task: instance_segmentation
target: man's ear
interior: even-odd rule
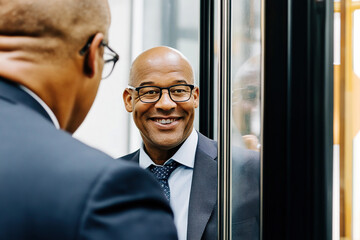
[[[199,105],[199,88],[197,87],[195,87],[193,91],[194,102],[194,106],[196,109]]]
[[[133,107],[132,96],[130,90],[126,88],[123,93],[123,99],[125,107],[128,112],[132,112],[133,111]]]
[[[93,41],[92,41],[85,59],[84,68],[85,74],[90,78],[94,77],[100,69],[98,65],[99,63],[99,58],[103,55],[99,54],[103,51],[100,47],[100,45],[103,39],[104,39],[104,35],[102,33],[98,33],[94,36]]]

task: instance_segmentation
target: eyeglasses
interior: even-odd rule
[[[191,96],[194,85],[184,84],[180,84],[176,85],[173,85],[169,87],[147,86],[136,87],[128,86],[129,89],[134,90],[138,92],[138,97],[142,103],[152,103],[156,102],[161,99],[162,94],[162,90],[164,89],[168,90],[168,93],[171,100],[175,102],[185,102],[189,100]]]
[[[119,55],[112,49],[103,41],[99,44],[104,47],[104,55],[103,53],[104,65],[102,75],[102,79],[108,78],[111,74],[114,68],[116,63],[119,59]],[[80,54],[83,55],[87,54],[86,53],[89,49],[93,40],[94,36],[92,36],[88,41],[84,47],[80,50]]]

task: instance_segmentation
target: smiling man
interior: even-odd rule
[[[122,158],[139,164],[153,173],[158,180],[174,212],[175,224],[177,226],[179,239],[184,240],[208,240],[217,239],[217,143],[194,130],[193,126],[195,111],[199,104],[199,88],[194,85],[194,76],[192,68],[188,60],[178,51],[172,48],[163,46],[150,49],[139,55],[133,63],[130,72],[129,86],[125,90],[123,95],[126,111],[132,112],[134,121],[140,132],[144,144],[139,150]],[[259,213],[259,201],[258,154],[248,151],[241,151],[242,158],[234,164],[244,174],[238,175],[235,172],[236,182],[242,184],[234,194],[238,198],[233,205],[234,212],[233,222],[234,226],[233,239],[258,239]]]

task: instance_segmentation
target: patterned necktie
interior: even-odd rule
[[[171,174],[180,164],[175,161],[171,160],[163,166],[159,166],[151,165],[148,169],[154,174],[164,191],[164,193],[168,201],[170,201],[170,191],[168,183],[168,179]]]

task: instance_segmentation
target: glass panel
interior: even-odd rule
[[[334,13],[334,63],[335,65],[339,65],[340,64],[340,60],[341,42],[341,14],[339,13]]]
[[[360,97],[360,16],[360,10],[354,10],[354,6],[359,4],[354,1],[344,1],[345,7],[341,9],[341,21],[335,12],[334,21],[334,43],[337,44],[338,39],[336,31],[339,31],[338,20],[342,28],[346,30],[340,33],[340,38],[343,46],[340,53],[340,57],[343,61],[338,65],[334,65],[334,176],[334,188],[333,201],[334,205],[333,220],[333,239],[360,239],[360,179],[359,175],[360,167],[360,111],[359,107]],[[335,46],[334,55],[335,59],[334,64],[337,64],[337,51]]]
[[[353,232],[353,239],[356,240],[360,240],[360,227],[359,229],[360,223],[360,173],[360,131],[355,137],[353,143],[353,222],[352,226]]]
[[[340,95],[339,91],[340,87],[340,74],[341,52],[341,14],[335,11],[334,16],[334,61],[333,59],[334,67],[334,117],[333,121],[334,127],[333,134],[334,132],[333,161],[333,225],[333,229],[332,233],[333,237],[333,240],[339,240],[340,238],[340,180],[340,147],[339,142],[340,137],[339,133],[340,129]]]
[[[355,74],[360,78],[360,10],[356,10],[354,13],[353,26],[353,69]]]
[[[232,164],[232,239],[259,239],[259,191],[260,181],[259,177],[260,165],[260,138],[261,132],[260,109],[260,85],[261,63],[261,0],[232,0],[232,46],[231,67],[232,71],[231,75],[232,97]],[[247,221],[245,224],[241,221]]]
[[[352,212],[353,216],[352,229],[353,240],[360,240],[360,180],[360,120],[360,114],[359,105],[360,97],[358,96],[360,93],[360,10],[356,10],[353,15],[353,67],[354,75],[353,79],[354,83],[354,97],[353,101],[354,107],[354,127],[353,131],[354,133],[352,150],[353,148],[353,188],[352,186],[353,194],[352,202],[353,204]]]
[[[233,94],[232,98],[233,120],[233,131],[232,140],[233,144],[254,150],[259,151],[260,127],[260,57],[261,51],[260,32],[260,0],[248,0],[246,1],[233,1],[232,44],[232,84]]]

